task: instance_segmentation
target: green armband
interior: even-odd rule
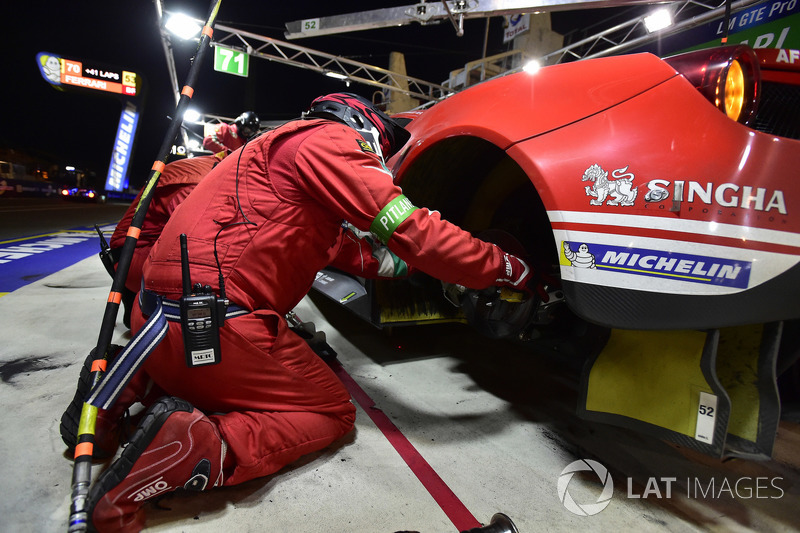
[[[375,218],[370,226],[370,230],[383,244],[387,244],[391,236],[400,224],[417,209],[405,196],[401,194],[390,201],[379,213]]]

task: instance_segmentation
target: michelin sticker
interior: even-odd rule
[[[752,262],[714,257],[657,250],[572,241],[562,241],[561,265],[579,268],[605,270],[712,285],[739,288],[743,289],[748,287]]]

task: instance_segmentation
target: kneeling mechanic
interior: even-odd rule
[[[332,371],[287,324],[285,317],[307,293],[318,271],[333,262],[347,246],[347,225],[372,233],[409,266],[441,280],[477,289],[499,284],[527,291],[534,274],[525,262],[443,220],[437,212],[411,205],[384,164],[410,137],[406,130],[363,98],[346,92],[317,97],[303,117],[259,136],[225,158],[203,179],[166,225],[143,268],[144,287],[132,313],[133,332],[141,329],[154,309],[153,301],[179,301],[182,291],[180,236],[185,233],[192,280],[224,294],[241,313],[226,320],[220,330],[221,362],[188,367],[180,323],[170,321],[167,333],[114,405],[98,419],[98,441],[103,442],[102,432],[113,431],[113,422],[133,402],[144,397],[149,386],[162,390],[166,396],[152,404],[120,456],[93,484],[89,494],[90,519],[97,531],[133,532],[145,526],[144,501],[176,489],[204,490],[223,485],[234,485],[275,472],[305,454],[322,449],[352,430],[356,411],[345,388]]]

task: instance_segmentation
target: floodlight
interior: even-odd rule
[[[665,8],[661,8],[644,17],[644,23],[646,28],[649,33],[653,33],[672,25],[673,23],[671,12]]]
[[[195,22],[195,20],[184,14],[178,13],[170,16],[165,25],[165,28],[182,39],[190,39],[196,36],[201,31],[201,26]]]
[[[535,60],[531,60],[526,63],[523,67],[523,71],[524,71],[530,74],[535,74],[541,68],[541,64]]]
[[[347,80],[348,76],[338,72],[332,71],[326,71],[325,74],[326,76],[341,80]]]
[[[184,121],[192,123],[197,123],[201,122],[201,115],[196,109],[189,108],[184,112],[183,119]]]

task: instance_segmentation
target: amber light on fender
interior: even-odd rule
[[[742,45],[705,50],[701,50],[670,57],[664,59],[691,83],[713,104],[730,118],[747,125],[757,111],[760,83],[760,70],[758,61],[752,49]]]
[[[734,59],[728,69],[724,87],[724,106],[727,116],[734,120],[738,120],[744,107],[745,91],[744,73],[739,62]]]

